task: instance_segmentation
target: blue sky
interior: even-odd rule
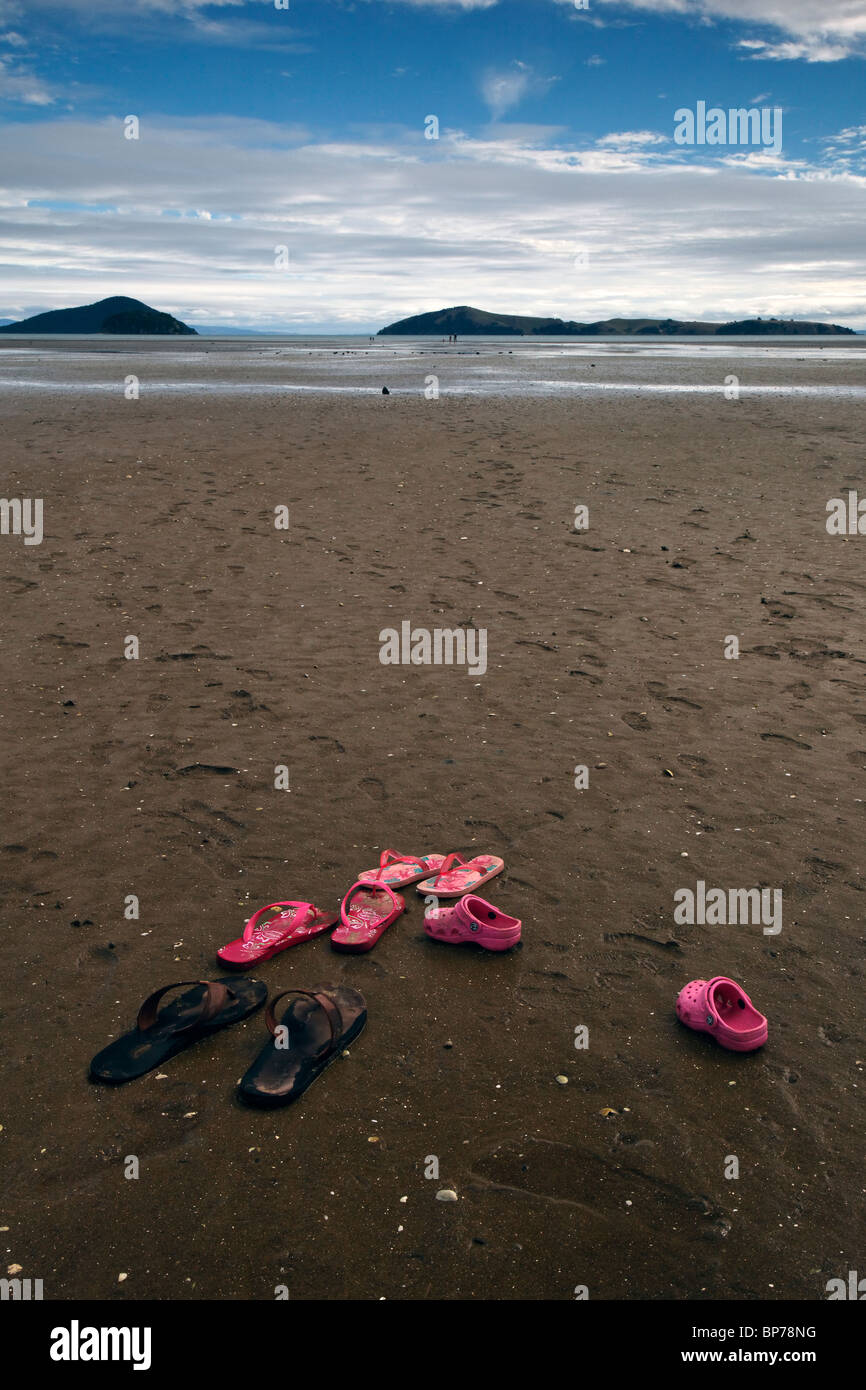
[[[620,314],[659,314],[716,319],[758,313],[836,319],[866,328],[864,208],[866,176],[866,0],[587,0],[337,0],[223,0],[0,0],[0,118],[4,124],[0,184],[0,316],[10,317],[118,293],[132,294],[193,322],[336,330],[373,329],[396,317],[454,303],[588,319]],[[720,144],[683,144],[674,137],[683,111],[698,112],[698,102],[725,115]],[[726,126],[730,108],[766,109],[774,124],[747,144]],[[138,140],[125,139],[125,117],[138,117]]]

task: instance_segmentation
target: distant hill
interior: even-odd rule
[[[31,334],[91,334],[100,333],[120,335],[195,335],[196,331],[170,315],[156,310],[138,300],[121,295],[104,299],[93,304],[42,313],[18,322],[6,322],[0,326],[0,333]]]
[[[613,319],[584,323],[551,318],[496,314],[466,306],[459,306],[417,315],[396,322],[380,330],[377,336],[400,335],[517,336],[604,336],[761,335],[801,335],[812,334],[853,335],[854,330],[837,325],[803,321],[768,319],[748,319],[724,324],[670,319]]]

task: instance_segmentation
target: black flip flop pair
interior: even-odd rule
[[[342,985],[323,985],[310,990],[288,989],[273,997],[264,1018],[272,1037],[241,1080],[238,1095],[249,1103],[261,1106],[279,1106],[295,1101],[361,1032],[367,1020],[365,1000],[358,990]],[[268,993],[265,983],[242,976],[228,983],[216,981],[186,981],[168,985],[150,995],[141,1006],[134,1028],[103,1049],[89,1064],[92,1079],[121,1084],[146,1074],[192,1044],[246,1018],[263,1005]],[[162,1009],[158,1007],[164,994],[192,986]],[[295,996],[278,1022],[275,1007],[289,995]]]

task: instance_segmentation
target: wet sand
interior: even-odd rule
[[[3,890],[3,1252],[52,1299],[271,1299],[280,1284],[296,1299],[571,1299],[582,1284],[593,1299],[826,1298],[825,1283],[863,1265],[863,818],[865,538],[827,535],[826,501],[861,485],[865,405],[857,399],[655,394],[423,399],[423,387],[402,395],[107,394],[44,389],[0,392],[6,455],[3,495],[45,498],[44,543],[2,536]],[[336,955],[324,936],[253,971],[273,990],[343,980],[366,993],[370,1022],[361,1038],[292,1109],[267,1114],[240,1107],[233,1088],[266,1037],[261,1013],[122,1089],[90,1084],[86,1065],[160,984],[220,975],[213,954],[262,902],[297,897],[334,907],[355,877],[388,845],[412,852],[491,851],[508,866],[486,895],[525,922],[522,948],[501,957],[429,942],[420,897],[368,956]],[[768,1046],[739,1057],[678,1025],[672,1006],[686,981],[718,973],[737,978],[771,1020]],[[379,631],[408,619],[416,626],[487,628],[488,671],[380,665]],[[784,927],[676,925],[673,893],[699,881],[725,888],[782,888]],[[821,381],[862,384],[862,367],[824,365]],[[590,506],[589,531],[573,531],[576,504]],[[289,765],[291,792],[273,789],[277,764]],[[290,507],[290,531],[273,528],[278,505]],[[141,641],[138,661],[122,656],[128,634]],[[575,765],[589,767],[589,788],[574,789]],[[739,636],[740,660],[723,657],[728,635]],[[128,894],[140,898],[139,920],[123,917]],[[589,1050],[574,1049],[577,1027],[589,1028]],[[727,1156],[739,1157],[740,1178],[725,1179]]]

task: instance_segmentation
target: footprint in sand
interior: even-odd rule
[[[336,739],[330,736],[324,735],[318,735],[312,734],[308,736],[310,741],[328,744],[333,749],[341,754],[346,752],[344,745]]]
[[[171,821],[179,821],[196,832],[199,837],[199,847],[213,843],[222,848],[233,848],[236,839],[220,827],[220,821],[229,819],[211,811],[198,802],[191,807],[202,815],[210,817],[218,823],[214,825],[202,819],[180,812],[166,812],[158,813],[161,818]],[[184,838],[188,839],[185,833]]]
[[[505,1142],[479,1155],[472,1164],[470,1187],[482,1190],[497,1190],[549,1202],[583,1208],[590,1214],[620,1220],[631,1210],[628,1223],[643,1225],[643,1212],[651,1225],[661,1216],[688,1238],[706,1235],[708,1226],[725,1218],[724,1212],[712,1198],[653,1176],[623,1162],[609,1162],[592,1151],[556,1141],[529,1140]]]
[[[631,711],[622,716],[622,721],[628,726],[634,730],[639,731],[648,731],[652,729],[652,725],[644,713],[640,712]]]
[[[199,763],[195,763],[177,768],[174,772],[167,772],[163,774],[166,778],[184,776],[217,775],[222,776],[239,775],[239,769],[225,765],[211,765]]]
[[[611,932],[604,933],[603,940],[611,942],[622,940],[630,940],[651,946],[655,949],[678,955],[682,955],[682,948],[679,942],[673,939],[661,941],[639,933],[629,932]]]
[[[677,760],[699,776],[706,777],[711,775],[710,763],[708,759],[700,755],[679,754]]]
[[[72,640],[63,634],[52,634],[39,636],[37,640],[41,642],[49,642],[57,646],[64,648],[71,648],[84,649],[89,648],[90,643],[82,642],[77,642]]]
[[[652,696],[663,703],[674,704],[680,704],[690,709],[698,711],[703,708],[700,704],[681,696],[670,693],[661,682],[652,681],[647,683],[646,688]]]
[[[13,596],[19,596],[27,591],[37,587],[36,581],[32,581],[21,578],[17,576],[3,576],[4,582],[20,586],[13,591]]]
[[[385,801],[387,797],[386,789],[384,784],[379,778],[365,778],[360,781],[359,786],[366,794],[376,801]]]
[[[761,741],[778,741],[787,745],[810,751],[813,746],[794,738],[782,734],[771,732],[760,734]]]
[[[823,884],[829,883],[840,873],[846,871],[847,866],[831,861],[827,861],[817,856],[811,856],[805,860],[810,872]]]
[[[467,828],[474,829],[490,830],[496,835],[498,842],[507,845],[512,843],[511,839],[497,823],[486,820],[470,818],[466,818],[463,823]]]
[[[567,675],[579,677],[585,680],[591,685],[597,686],[602,684],[602,678],[587,671],[580,668],[568,669]]]
[[[760,601],[762,605],[766,607],[774,620],[789,620],[794,618],[798,615],[795,609],[791,606],[783,603],[779,600],[770,599],[762,597]]]

